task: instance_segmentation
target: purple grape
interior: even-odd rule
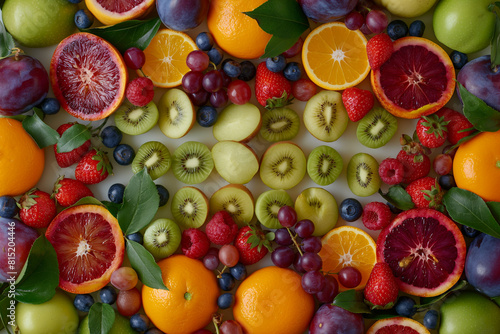
[[[339,286],[337,281],[334,276],[326,275],[325,277],[326,281],[324,287],[320,292],[316,293],[316,297],[320,303],[332,303],[335,297],[339,292]]]
[[[322,260],[320,256],[316,253],[305,252],[301,257],[299,261],[301,266],[304,270],[308,272],[311,271],[317,271],[321,270],[322,266]]]
[[[300,253],[296,253],[295,256],[293,264],[293,266],[296,272],[300,273],[304,273],[306,272],[302,267],[300,262],[301,257]]]
[[[301,248],[304,252],[319,253],[322,247],[321,239],[319,237],[311,236],[312,237],[307,237],[303,239],[301,244]]]
[[[274,241],[278,244],[282,246],[288,246],[292,244],[293,242],[291,237],[290,234],[286,228],[280,228],[275,231],[275,237]]]
[[[211,93],[210,96],[209,100],[213,107],[218,108],[224,107],[227,103],[228,101],[228,97],[227,93],[225,89],[221,89],[219,90]]]
[[[310,294],[315,294],[321,291],[326,283],[326,280],[322,273],[318,271],[310,271],[308,272],[307,272],[302,276],[301,283],[302,286],[305,291]]]
[[[217,91],[223,87],[223,79],[220,71],[216,70],[212,70],[205,73],[202,82],[203,87],[207,92],[212,93]]]
[[[347,288],[353,288],[357,287],[360,283],[362,278],[362,276],[360,272],[357,268],[352,267],[348,266],[350,267],[345,267],[340,270],[338,274],[338,280],[340,284]]]
[[[367,14],[366,19],[366,25],[374,34],[378,34],[384,31],[386,28],[388,24],[388,18],[386,14],[381,10],[375,10],[372,10]]]
[[[208,254],[203,257],[203,263],[206,269],[207,268],[209,270],[216,270],[219,265],[219,261],[220,263],[218,256],[213,254]]]
[[[203,73],[199,71],[189,71],[183,76],[182,81],[182,86],[187,93],[196,93],[200,91],[203,87],[202,86]]]
[[[365,35],[370,35],[374,33],[367,27],[366,23],[364,23],[359,30]]]
[[[205,105],[208,101],[210,96],[210,93],[203,89],[201,89],[201,90],[195,93],[188,94],[192,103],[196,106],[201,106]]]
[[[289,267],[293,262],[295,257],[295,253],[293,249],[289,247],[285,246],[280,246],[273,251],[271,255],[271,259],[274,265],[278,267],[285,268]]]
[[[311,220],[307,219],[303,219],[305,220],[301,220],[294,226],[295,231],[300,238],[306,238],[311,236],[314,232],[315,227],[314,223]]]
[[[363,24],[365,23],[365,19],[363,15],[359,12],[355,11],[351,11],[345,18],[344,22],[347,28],[351,30],[355,30],[360,29]]]
[[[201,72],[207,69],[210,61],[208,55],[204,52],[200,50],[195,50],[191,52],[190,52],[186,58],[186,63],[189,68],[193,71],[201,71]]]
[[[126,66],[131,69],[136,70],[142,68],[142,67],[145,63],[146,59],[144,52],[140,49],[136,47],[131,47],[124,52],[123,56]]]
[[[295,209],[290,206],[286,205],[279,208],[277,216],[278,220],[283,227],[291,228],[292,227],[296,224],[297,220],[297,215]]]

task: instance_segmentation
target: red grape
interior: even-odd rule
[[[347,28],[351,30],[355,30],[360,29],[363,24],[365,23],[365,19],[363,15],[359,12],[355,11],[351,11],[345,18],[344,22]]]
[[[453,165],[453,161],[450,155],[446,154],[439,154],[434,158],[433,163],[433,168],[435,172],[439,175],[446,175],[450,173],[452,169]]]
[[[280,228],[275,231],[275,237],[274,241],[278,244],[282,246],[288,246],[292,244],[293,242],[289,232],[288,229],[284,228]]]
[[[202,82],[203,87],[207,92],[212,93],[217,91],[223,87],[223,79],[220,71],[216,70],[212,70],[205,73]]]
[[[187,93],[195,93],[199,92],[202,88],[202,85],[203,73],[199,71],[189,71],[183,76],[182,81],[182,86]]]
[[[226,105],[228,101],[228,97],[227,93],[225,89],[221,89],[219,90],[211,93],[210,96],[209,100],[212,106],[216,108],[220,108],[225,106]]]
[[[303,219],[305,220],[301,220],[294,226],[295,231],[300,238],[305,238],[310,236],[313,234],[315,227],[314,223],[311,220],[307,219]]]
[[[218,256],[213,254],[208,254],[204,256],[202,261],[206,269],[207,267],[207,269],[212,271],[218,268],[220,262]]]
[[[375,34],[379,34],[385,30],[388,24],[388,18],[386,14],[382,10],[378,10],[374,9],[376,10],[372,10],[367,14],[366,19],[366,25],[371,32]]]
[[[311,97],[315,95],[317,91],[317,87],[310,79],[304,78],[302,78],[292,83],[292,94],[297,100],[302,101],[308,101]]]
[[[292,248],[291,248],[287,246],[280,246],[273,251],[271,255],[271,259],[274,265],[275,265],[282,268],[286,268],[290,266],[293,262],[295,257],[295,253]]]
[[[136,272],[133,268],[129,267],[120,267],[112,273],[111,278],[111,284],[116,288],[120,290],[129,290],[133,288],[137,285],[138,281],[138,276]]]
[[[210,93],[203,89],[201,89],[201,90],[195,93],[188,94],[188,95],[190,98],[190,99],[195,106],[201,106],[205,105],[208,101],[210,96]]]
[[[348,266],[341,269],[338,274],[338,280],[340,284],[347,288],[353,288],[357,287],[360,283],[362,278],[360,271],[356,268]]]
[[[232,267],[236,265],[238,263],[239,259],[239,254],[238,249],[234,246],[229,244],[221,247],[219,251],[219,259],[222,264],[228,267]]]
[[[282,53],[285,58],[291,58],[301,53],[303,45],[303,40],[300,36],[299,38],[295,44],[290,48],[286,51]]]
[[[141,309],[142,303],[141,294],[137,288],[134,288],[129,290],[123,290],[119,291],[116,302],[117,309],[120,314],[126,317],[131,316],[135,314]]]
[[[315,236],[311,236],[303,239],[301,244],[301,248],[304,252],[319,253],[322,247],[322,243],[320,238]]]
[[[374,33],[368,28],[369,27],[365,24],[367,23],[364,23],[359,30],[365,35],[370,35]]]
[[[339,286],[337,281],[334,277],[330,275],[326,275],[325,278],[326,279],[324,288],[319,292],[315,294],[317,298],[320,303],[331,303],[335,297],[339,292]]]
[[[307,272],[302,276],[301,283],[302,286],[305,291],[310,294],[315,294],[321,291],[326,283],[326,280],[322,273],[318,271],[310,271],[308,272]]]
[[[227,92],[229,100],[233,103],[238,105],[242,105],[250,101],[252,94],[251,89],[247,82],[238,79],[231,82],[228,86]]]
[[[134,70],[140,69],[145,64],[146,58],[144,52],[140,49],[136,47],[131,47],[125,51],[123,55],[124,61],[127,67]]]
[[[281,225],[288,228],[292,227],[296,224],[297,220],[297,215],[295,209],[290,206],[286,205],[281,207],[278,211],[277,218]]]
[[[301,257],[299,261],[302,268],[306,271],[317,271],[321,270],[322,266],[322,260],[320,256],[316,253],[305,252]]]
[[[226,320],[219,326],[220,334],[243,334],[243,331],[240,324],[237,321],[233,320]]]
[[[194,71],[203,71],[207,69],[210,61],[208,55],[204,52],[200,50],[194,50],[187,55],[186,59],[186,63],[189,68]]]

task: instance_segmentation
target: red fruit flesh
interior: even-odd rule
[[[119,1],[101,0],[97,0],[97,1],[101,6],[107,10],[118,13],[122,13],[127,12],[142,4],[146,0],[139,0]]]

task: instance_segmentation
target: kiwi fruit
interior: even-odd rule
[[[124,133],[131,135],[139,135],[145,133],[153,128],[157,124],[159,117],[159,112],[155,103],[152,101],[145,106],[141,107],[135,106],[127,102],[121,105],[114,113],[114,120],[117,127]]]
[[[306,158],[301,148],[294,143],[285,141],[272,144],[263,154],[260,166],[260,177],[263,183],[273,189],[289,189],[297,185],[303,178],[306,172]]]
[[[289,108],[284,107],[270,110],[265,112],[263,116],[262,125],[260,131],[260,135],[266,140],[270,142],[274,142],[291,140],[298,134],[300,126],[300,119],[297,113],[293,110]]]
[[[172,158],[172,170],[175,177],[180,181],[187,184],[195,184],[200,183],[207,179],[214,167],[214,164],[211,153],[207,146],[202,143],[194,141],[187,141],[175,149]]]
[[[298,196],[295,201],[294,207],[297,214],[297,220],[309,219],[313,222],[315,226],[313,234],[315,236],[322,236],[324,235],[336,226],[338,219],[338,205],[333,195],[328,191],[322,188],[316,187],[312,187],[304,190]]]
[[[282,189],[273,189],[264,192],[260,194],[256,201],[255,206],[255,214],[259,222],[267,228],[276,229],[283,227],[279,222],[277,216],[279,209],[283,206],[287,205],[293,207],[294,204],[292,199],[286,191]]]
[[[157,259],[163,259],[173,254],[179,247],[181,240],[181,231],[178,225],[173,220],[162,218],[154,221],[147,226],[144,233],[143,246]]]
[[[149,175],[154,180],[165,174],[169,170],[171,163],[171,157],[170,153],[168,149],[165,145],[160,142],[156,141],[152,141],[144,143],[140,146],[132,163],[132,172],[137,173],[146,167]]]
[[[372,156],[366,153],[356,153],[350,160],[347,167],[347,182],[349,187],[353,194],[362,197],[370,196],[376,193],[380,187],[381,181],[378,171],[379,166],[377,160]]]
[[[254,215],[254,199],[252,193],[244,185],[236,184],[229,184],[214,192],[209,201],[210,213],[212,215],[219,211],[224,210],[230,214],[239,227],[242,227],[250,223]]]
[[[200,189],[190,186],[186,186],[179,189],[173,196],[171,204],[171,211],[174,218],[183,228],[199,228],[204,224],[208,216],[209,208],[209,204],[208,199]]]
[[[397,130],[397,119],[391,114],[384,109],[378,107],[373,109],[360,120],[357,127],[356,135],[360,143],[365,146],[371,148],[378,148],[383,146],[388,143],[391,138],[393,137]]]
[[[332,142],[338,139],[345,132],[349,120],[347,112],[342,101],[341,93],[333,91],[324,90],[313,96],[306,104],[303,114],[303,119],[305,127],[313,136],[322,141],[328,142]]]
[[[307,159],[307,172],[311,179],[317,184],[323,186],[331,184],[338,178],[342,171],[343,167],[343,161],[341,156],[334,148],[325,145],[321,145],[312,150]]]
[[[158,123],[161,130],[166,137],[175,139],[180,138],[187,134],[194,124],[196,119],[194,107],[188,95],[184,91],[174,88],[166,91],[158,103],[159,117]]]

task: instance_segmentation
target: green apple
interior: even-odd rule
[[[2,11],[4,24],[8,32],[21,44],[28,47],[44,47],[56,44],[63,39],[76,31],[76,26],[74,22],[74,16],[78,9],[78,5],[71,3],[67,0],[6,0],[3,6]]]
[[[129,319],[125,317],[120,315],[119,313],[115,311],[115,320],[111,329],[108,334],[137,334],[137,332],[130,327],[130,323]],[[89,320],[87,315],[82,321],[79,329],[78,334],[88,334],[90,333],[88,325]]]
[[[437,0],[375,0],[376,3],[383,6],[390,12],[395,15],[408,18],[420,16],[426,12],[435,4]]]
[[[441,306],[441,321],[439,331],[440,334],[498,334],[500,327],[500,308],[491,300],[478,292],[472,291],[463,291],[448,298]]]
[[[467,54],[479,51],[487,47],[489,44],[493,34],[495,26],[495,14],[488,10],[488,5],[493,1],[489,0],[442,0],[437,5],[434,12],[433,21],[433,27],[437,40],[450,48]]]

